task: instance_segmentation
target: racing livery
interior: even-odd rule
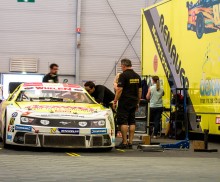
[[[9,145],[17,145],[39,147],[49,147],[72,148],[100,148],[110,150],[115,146],[114,121],[111,109],[105,108],[99,104],[97,104],[83,88],[77,85],[56,83],[23,83],[11,94],[7,100],[3,102],[1,106],[0,135],[2,137],[5,148]]]
[[[219,0],[192,0],[192,3],[187,3],[187,0],[167,0],[142,10],[142,74],[148,76],[157,75],[161,80],[161,84],[165,90],[165,94],[163,98],[163,103],[166,108],[171,107],[172,114],[177,113],[174,104],[172,97],[177,92],[182,96],[183,87],[187,88],[187,117],[189,124],[189,130],[192,132],[202,133],[206,130],[209,130],[209,134],[220,135],[220,48],[220,30],[202,37],[201,32],[198,31],[197,37],[186,29],[186,25],[192,17],[187,15],[195,10],[195,22],[198,22],[199,13],[203,13],[204,21],[206,24],[206,31],[208,26],[213,28],[213,31],[219,29]],[[169,119],[163,117],[163,127],[165,128]],[[184,124],[183,116],[181,119],[172,118],[173,121],[178,120]],[[208,17],[213,23],[208,24],[208,19],[204,17]],[[184,126],[180,126],[183,132],[185,130]],[[188,5],[189,13],[186,8],[186,3]]]
[[[188,30],[191,30],[196,32],[198,38],[201,39],[204,33],[208,33],[215,32],[220,29],[220,0],[199,0],[194,4],[191,2],[187,2],[188,14],[188,27],[187,25]]]

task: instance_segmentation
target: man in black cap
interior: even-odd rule
[[[135,72],[133,71],[131,61],[128,59],[122,59],[121,62],[121,66],[123,73],[120,74],[118,82],[118,88],[116,89],[116,93],[114,101],[113,108],[115,108],[118,101],[117,115],[116,113],[117,118],[117,122],[121,127],[122,137],[122,141],[120,145],[115,147],[117,148],[124,149],[129,148],[127,149],[132,149],[132,143],[134,135],[135,129],[135,113],[138,108],[142,93],[141,83],[141,79],[139,75]],[[129,138],[127,142],[127,137],[128,127],[129,125]]]

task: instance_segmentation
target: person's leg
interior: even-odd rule
[[[120,128],[122,135],[122,141],[120,145],[118,146],[116,146],[116,148],[123,149],[127,148],[127,139],[128,123],[128,115],[129,115],[125,107],[125,104],[121,102],[119,102],[117,110],[117,115],[116,113],[117,118],[117,122],[119,126],[120,124]]]
[[[155,112],[154,115],[155,113],[154,120],[154,126],[155,124],[154,131],[154,136],[157,136],[158,132],[160,129],[160,123],[161,115],[162,111],[161,113],[161,108],[155,108]]]
[[[129,111],[129,116],[128,120],[129,128],[129,144],[132,145],[135,131],[135,126],[136,128],[135,121],[135,117],[136,107],[136,103]]]
[[[135,124],[131,125],[129,127],[129,144],[132,144],[133,142],[134,135],[135,131]]]
[[[122,141],[123,144],[127,144],[127,135],[128,129],[128,125],[121,125]]]
[[[154,108],[150,108],[150,124],[149,122],[150,126],[150,135],[154,135],[155,125],[155,109]]]

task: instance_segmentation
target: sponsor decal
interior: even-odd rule
[[[11,134],[7,134],[7,139],[8,141],[12,141],[12,135]]]
[[[31,87],[36,86],[42,86],[44,84],[40,82],[35,82],[33,83],[24,83],[23,87],[28,87],[33,86]]]
[[[19,113],[15,112],[13,114],[12,112],[12,117],[15,118],[16,118],[18,114]]]
[[[107,129],[91,129],[91,134],[106,134],[107,133]]]
[[[66,91],[70,91],[73,89],[69,87],[36,87],[37,90],[53,90]]]
[[[14,126],[13,125],[9,125],[8,128],[8,132],[14,132]]]
[[[27,131],[31,132],[32,131],[32,127],[30,126],[16,125],[15,126],[15,130],[23,131]]]
[[[11,117],[13,118],[10,118],[10,125],[14,125],[15,118]]]
[[[57,128],[51,128],[50,131],[51,134],[55,134],[57,130]]]
[[[33,106],[29,106],[24,109],[39,111],[40,113],[40,111],[44,112],[48,110],[49,111],[53,110],[53,112],[57,112],[70,113],[83,112],[88,113],[95,112],[95,110],[91,108],[82,107],[66,106],[62,106],[56,105],[58,106],[41,105],[31,105]]]
[[[58,129],[61,134],[79,134],[79,129],[75,129],[65,128],[60,128]]]
[[[59,123],[65,126],[66,125],[70,124],[71,122],[62,121],[60,122]]]

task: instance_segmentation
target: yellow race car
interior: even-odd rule
[[[23,83],[14,90],[7,100],[2,102],[1,106],[0,131],[0,136],[3,140],[4,147],[11,145],[39,147],[79,148],[100,148],[110,150],[115,146],[115,130],[113,114],[111,109],[108,109],[95,102],[86,91],[85,89],[78,85],[55,83]]]

